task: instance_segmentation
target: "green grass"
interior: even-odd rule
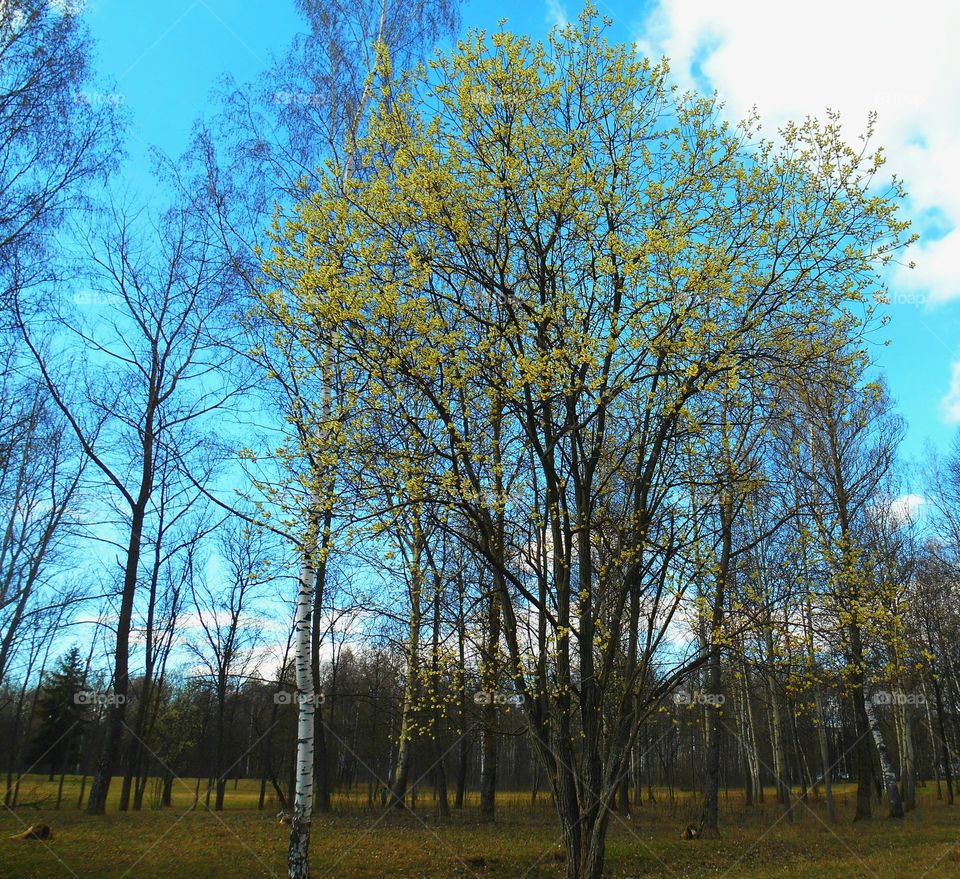
[[[955,876],[960,870],[957,810],[936,801],[930,787],[921,792],[919,808],[900,822],[880,817],[853,825],[851,789],[840,788],[841,821],[827,828],[821,804],[797,805],[791,825],[772,801],[747,810],[734,791],[722,804],[722,834],[719,840],[682,841],[680,831],[699,813],[690,793],[670,807],[662,790],[659,805],[638,807],[630,821],[614,819],[608,844],[608,877],[751,877],[804,879],[864,876],[885,879]],[[275,811],[256,811],[257,783],[248,781],[228,790],[224,814],[192,809],[193,781],[176,787],[173,808],[121,814],[112,809],[105,818],[88,818],[75,809],[28,808],[0,814],[0,879],[41,879],[76,876],[80,879],[102,879],[179,877],[229,879],[285,876],[287,828],[276,824]],[[528,794],[502,794],[499,821],[493,825],[479,823],[473,807],[443,823],[436,819],[428,792],[420,798],[417,815],[386,815],[380,810],[367,810],[365,793],[336,799],[334,814],[317,817],[312,842],[313,879],[375,879],[446,879],[450,877],[563,877],[557,822],[547,800],[531,810]],[[8,840],[28,822],[49,823],[56,837],[49,844]],[[21,785],[22,801],[47,795],[52,787],[41,777],[32,776]],[[78,785],[71,779],[73,797],[65,800],[75,807]]]

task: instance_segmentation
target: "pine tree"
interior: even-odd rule
[[[83,690],[85,677],[83,660],[78,647],[74,646],[60,659],[56,670],[50,674],[43,684],[38,703],[39,728],[33,740],[33,760],[42,765],[48,766],[49,778],[53,781],[54,774],[79,758],[79,748],[83,727],[88,721],[88,707],[83,698],[78,696]]]

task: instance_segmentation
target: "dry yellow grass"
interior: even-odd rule
[[[658,805],[638,807],[630,820],[614,819],[608,845],[608,875],[617,879],[629,877],[751,877],[804,879],[864,876],[870,879],[915,879],[956,875],[960,859],[957,811],[936,801],[930,788],[922,790],[920,807],[898,823],[882,817],[853,826],[850,789],[840,788],[839,795],[847,800],[840,823],[827,827],[821,803],[797,804],[792,825],[772,801],[747,810],[733,792],[724,803],[721,840],[680,841],[680,830],[699,813],[689,792],[670,805],[663,790]],[[87,818],[74,808],[6,811],[0,816],[0,879],[43,879],[74,876],[78,879],[156,878],[174,876],[217,879],[285,876],[286,828],[276,824],[275,811],[256,811],[257,783],[243,782],[228,791],[224,814],[191,809],[194,781],[178,786],[172,809],[120,814],[112,809],[105,818]],[[531,810],[528,794],[506,792],[500,798],[500,820],[494,825],[479,824],[473,805],[444,823],[435,818],[428,790],[423,792],[416,815],[397,815],[366,809],[366,792],[335,798],[335,813],[317,818],[312,845],[314,879],[374,879],[445,879],[449,877],[562,877],[559,831],[550,804],[545,798]],[[56,836],[50,844],[7,840],[29,822],[50,823]],[[50,793],[47,781],[33,776],[21,786],[22,799]],[[75,807],[77,787],[68,802]]]

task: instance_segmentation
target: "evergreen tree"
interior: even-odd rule
[[[60,659],[56,670],[50,674],[42,685],[38,706],[39,727],[33,741],[32,758],[35,762],[48,767],[49,777],[53,781],[54,774],[79,759],[79,751],[82,731],[89,718],[88,704],[79,694],[83,692],[85,679],[83,658],[75,645]]]

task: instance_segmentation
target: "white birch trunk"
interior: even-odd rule
[[[903,817],[903,808],[897,781],[896,773],[891,762],[884,738],[877,719],[873,703],[865,694],[865,706],[868,723],[879,756],[885,789],[888,796],[888,804],[890,817]]]
[[[298,710],[298,728],[295,795],[292,809],[290,842],[288,852],[288,879],[309,879],[309,849],[312,814],[314,768],[314,719],[316,699],[313,683],[311,637],[311,626],[315,581],[312,545],[308,542],[301,567],[294,629],[295,669]]]

